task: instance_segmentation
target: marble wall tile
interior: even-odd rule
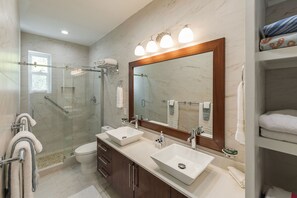
[[[245,17],[245,5],[244,1],[232,0],[165,0],[163,1],[154,1],[134,15],[90,47],[90,63],[102,58],[111,57],[117,59],[119,63],[119,73],[115,73],[104,77],[104,124],[110,125],[114,127],[121,126],[121,117],[127,117],[128,99],[128,63],[137,59],[134,54],[134,50],[137,44],[145,39],[150,39],[150,36],[157,33],[168,29],[172,31],[172,36],[177,42],[177,35],[184,24],[189,24],[195,35],[194,40],[192,44],[196,44],[219,38],[226,37],[226,101],[226,117],[225,138],[227,147],[232,147],[239,150],[239,156],[234,160],[244,161],[244,147],[235,141],[234,137],[236,129],[236,113],[237,86],[241,79],[241,67],[244,63]],[[124,94],[124,104],[125,108],[121,110],[116,108],[116,86],[120,80],[123,80]],[[187,46],[176,43],[173,49]],[[167,51],[161,50],[160,53]]]
[[[19,112],[19,99],[20,83],[19,79],[20,71],[19,66],[17,63],[19,60],[19,40],[20,32],[19,27],[18,4],[18,0],[0,0],[0,57],[0,156],[3,156],[5,153],[10,140],[11,140],[12,136],[10,129],[12,122],[14,122],[16,114]],[[2,189],[2,185],[2,178],[0,181],[0,189]],[[1,190],[0,194],[0,198],[4,197]],[[2,176],[2,169],[0,169],[0,179]]]

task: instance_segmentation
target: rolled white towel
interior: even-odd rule
[[[16,123],[19,123],[21,119],[21,118],[26,117],[28,119],[29,123],[31,126],[34,126],[38,123],[27,113],[23,113],[19,115],[18,115],[16,119]]]
[[[236,140],[241,144],[245,144],[245,123],[244,112],[245,114],[244,107],[244,86],[243,82],[240,82],[237,89],[237,126],[235,134],[235,140]]]
[[[116,104],[117,108],[123,108],[123,88],[121,87],[117,87],[117,96],[116,100],[117,98]]]
[[[265,196],[265,198],[293,198],[297,197],[297,195],[291,192],[289,192],[277,187],[270,187]]]
[[[233,167],[229,166],[228,165],[229,173],[235,180],[240,186],[241,188],[245,188],[245,174],[239,170]]]
[[[109,66],[107,65],[111,66],[115,66],[119,64],[118,63],[117,60],[110,58],[107,58],[100,60],[96,63],[100,66]]]
[[[283,132],[292,134],[297,135],[297,110],[293,110],[287,109],[288,110],[271,111],[264,114],[259,117],[259,123],[260,127],[273,131],[278,132]]]

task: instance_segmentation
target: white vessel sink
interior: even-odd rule
[[[139,140],[143,134],[143,132],[133,128],[129,127],[119,127],[119,128],[112,130],[106,132],[110,139],[120,145],[123,146],[128,144]]]
[[[162,170],[170,174],[184,183],[188,185],[192,184],[197,177],[205,170],[208,165],[214,158],[214,157],[186,147],[176,144],[172,144],[151,155],[151,157],[156,163],[160,168]],[[182,166],[185,165],[185,167]]]

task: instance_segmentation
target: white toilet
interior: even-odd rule
[[[96,164],[97,146],[97,141],[89,143],[79,146],[76,150],[75,148],[75,153],[76,159],[80,164],[81,162],[81,169],[83,173],[92,173],[96,172]],[[109,130],[112,130],[113,128],[109,126],[105,126],[101,127],[101,133],[105,132]]]

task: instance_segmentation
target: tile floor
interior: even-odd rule
[[[35,193],[35,198],[66,198],[77,193],[86,188],[92,185],[96,188],[102,197],[103,198],[120,198],[113,190],[102,176],[98,173],[87,174],[83,174],[80,170],[79,164],[75,164],[75,165],[62,169],[48,175],[39,178],[39,184],[36,192]],[[87,197],[90,198],[92,197]]]

